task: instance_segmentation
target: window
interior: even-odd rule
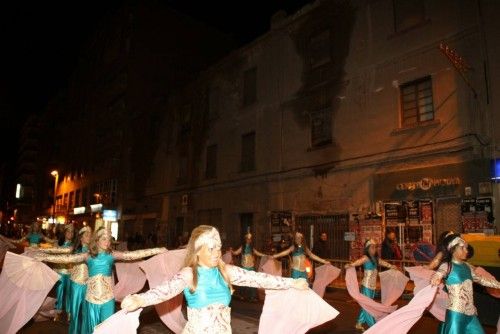
[[[257,98],[257,70],[255,67],[244,72],[243,93],[243,105],[246,106],[250,105],[256,102]]]
[[[312,37],[310,40],[309,50],[310,64],[312,68],[328,63],[331,59],[330,52],[330,30],[326,30]]]
[[[242,136],[241,167],[241,171],[244,172],[255,170],[255,132],[251,132]]]
[[[425,18],[425,12],[424,1],[420,0],[393,0],[394,22],[395,32],[403,32],[416,26],[424,22]]]
[[[63,199],[63,205],[67,210],[68,200],[68,193],[65,193]]]
[[[216,178],[217,174],[217,145],[212,145],[207,147],[206,158],[206,164],[205,177],[208,179],[212,178]]]
[[[332,143],[331,114],[331,108],[326,108],[324,109],[318,110],[311,113],[311,145],[313,148],[322,146],[327,145]]]
[[[209,120],[213,120],[219,117],[219,111],[221,104],[221,95],[220,88],[216,87],[212,87],[209,89],[208,98],[208,116]]]
[[[434,120],[433,96],[432,91],[432,81],[430,77],[426,77],[403,85],[400,88],[401,99],[402,125],[404,127]]]
[[[80,207],[81,205],[81,191],[79,188],[77,191],[76,189],[75,198],[75,207]]]

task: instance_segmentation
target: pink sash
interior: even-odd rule
[[[341,270],[338,268],[330,264],[326,264],[316,268],[316,276],[313,285],[313,289],[319,296],[323,298],[327,286],[340,275]]]
[[[117,312],[100,324],[96,326],[93,333],[96,334],[136,334],[139,326],[139,318],[142,308],[135,311],[127,313],[123,310]]]
[[[410,279],[398,270],[390,269],[379,274],[380,278],[381,288],[381,300],[382,304],[387,305],[391,305],[402,295],[409,280]]]
[[[146,277],[144,273],[139,266],[139,262],[116,262],[115,264],[118,282],[113,288],[113,292],[117,301],[122,301],[127,295],[136,293],[140,291],[144,286],[146,282]]]

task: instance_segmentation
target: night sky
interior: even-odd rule
[[[97,24],[126,2],[122,0],[72,0],[70,1],[14,1],[10,4],[3,4],[0,13],[0,37],[2,46],[0,56],[1,73],[0,78],[0,165],[4,162],[11,163],[16,160],[18,135],[21,127],[29,114],[43,111],[47,103],[67,81],[75,67],[81,47],[96,29]],[[157,0],[187,15],[214,27],[231,36],[241,45],[254,39],[268,30],[270,18],[280,8],[291,14],[312,0],[229,1],[225,0],[207,1],[177,0]]]

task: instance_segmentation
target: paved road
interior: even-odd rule
[[[311,334],[324,334],[328,333],[349,334],[359,334],[359,332],[353,328],[359,311],[359,306],[350,298],[345,290],[338,289],[327,292],[325,299],[339,311],[340,315],[334,320],[310,331]],[[233,333],[238,334],[253,334],[258,332],[258,321],[262,307],[262,303],[258,302],[254,303],[245,302],[233,299],[232,306],[232,319]],[[165,327],[156,314],[154,308],[148,307],[141,313],[141,324],[137,333],[141,334],[173,333]],[[67,333],[67,325],[50,321],[32,323],[25,327],[20,333],[23,334],[60,334]],[[437,333],[438,321],[429,315],[425,315],[412,330],[409,334],[426,334]],[[492,327],[484,326],[486,334],[493,334],[497,331]]]

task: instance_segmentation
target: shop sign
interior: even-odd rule
[[[344,241],[355,241],[356,239],[356,233],[354,232],[345,232],[344,235]]]
[[[461,180],[458,176],[453,178],[441,178],[437,179],[431,178],[424,178],[419,181],[411,182],[401,183],[396,186],[396,189],[402,191],[407,191],[422,190],[427,191],[434,187],[451,186],[461,185]]]
[[[115,210],[103,210],[103,219],[107,221],[116,221],[117,219],[117,211]]]
[[[93,213],[102,211],[102,209],[103,205],[101,204],[92,204],[90,205],[91,209],[92,214]]]
[[[74,215],[83,214],[85,213],[85,209],[87,208],[84,207],[76,207],[72,210],[74,211]]]

